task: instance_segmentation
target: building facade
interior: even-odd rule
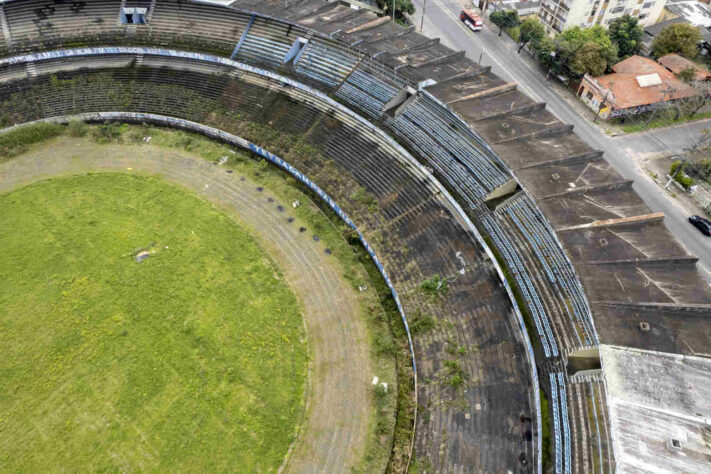
[[[667,0],[542,0],[539,17],[550,35],[575,26],[588,27],[595,25],[600,25],[607,27],[611,21],[626,14],[639,18],[641,26],[653,25],[657,21],[665,6]]]

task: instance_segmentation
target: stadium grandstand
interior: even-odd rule
[[[7,127],[43,120],[65,122],[77,117],[90,121],[154,122],[222,137],[219,133],[237,135],[267,150],[279,149],[255,124],[297,137],[320,151],[329,163],[292,163],[348,213],[354,197],[319,171],[329,165],[376,197],[378,212],[353,218],[392,285],[403,317],[427,312],[439,323],[432,332],[412,335],[411,347],[416,376],[417,413],[411,454],[427,472],[541,472],[545,466],[554,472],[700,472],[709,468],[711,426],[711,295],[695,261],[664,227],[663,215],[653,212],[606,160],[542,105],[466,56],[372,11],[341,1],[309,0],[86,0],[0,0],[0,125]],[[463,393],[448,385],[447,345],[466,348],[461,364],[467,383]],[[433,274],[448,278],[450,291],[436,304],[412,291]],[[321,471],[343,469],[323,463]]]

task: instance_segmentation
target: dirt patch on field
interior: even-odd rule
[[[292,447],[286,466],[287,471],[310,472],[345,472],[358,465],[365,449],[370,414],[373,410],[369,384],[373,374],[368,348],[366,327],[360,316],[356,292],[343,278],[337,261],[327,253],[325,245],[306,232],[298,232],[305,224],[289,214],[290,203],[283,202],[245,177],[183,152],[149,145],[98,145],[86,140],[63,137],[42,145],[19,157],[0,164],[0,194],[26,184],[56,176],[101,171],[141,172],[158,175],[189,189],[219,206],[247,226],[282,268],[290,285],[302,304],[312,357],[306,417],[297,441]]]

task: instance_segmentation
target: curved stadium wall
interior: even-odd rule
[[[412,186],[396,182],[383,185],[386,190],[430,187],[437,190],[437,194],[447,197],[444,208],[462,222],[466,234],[483,241],[459,206],[431,176],[427,170],[391,139],[357,115],[317,91],[284,77],[246,65],[218,58],[184,52],[169,52],[140,48],[104,49],[86,49],[69,52],[51,52],[8,59],[4,64],[13,65],[26,64],[25,60],[33,60],[38,71],[37,80],[31,82],[11,83],[11,87],[4,90],[5,105],[15,104],[5,108],[29,121],[47,117],[56,117],[93,110],[98,111],[113,109],[138,109],[146,119],[150,111],[195,118],[204,123],[213,103],[202,102],[197,96],[176,95],[176,89],[172,88],[169,94],[160,94],[159,86],[171,82],[187,90],[202,89],[206,96],[216,97],[214,93],[226,90],[204,75],[216,73],[213,67],[206,69],[202,63],[213,61],[239,69],[257,82],[263,81],[266,90],[281,89],[302,100],[314,109],[322,109],[342,121],[350,124],[357,136],[375,137],[380,147],[390,151],[391,159],[407,161],[403,169],[410,170]],[[246,85],[242,84],[240,90],[243,97],[239,105],[233,101],[234,110],[259,110],[259,104],[265,104],[269,101],[245,95]],[[144,73],[144,78],[124,66],[134,64],[137,53],[143,55],[143,70],[148,71],[152,55],[160,60],[161,69]],[[450,245],[471,254],[482,255],[474,240],[466,244],[461,242]],[[136,95],[130,103],[115,91],[124,89],[130,82]],[[297,130],[305,124],[282,121],[282,128]],[[440,244],[447,243],[447,231],[433,233]],[[165,58],[176,59],[175,71],[170,75]],[[103,118],[130,118],[130,114],[102,114]],[[188,126],[186,121],[178,119],[162,119],[184,127]],[[188,62],[201,73],[191,75],[186,71]],[[300,114],[294,114],[295,103],[288,103],[289,113],[298,119]],[[432,270],[451,271],[440,264]],[[118,57],[115,61],[106,57],[109,51]],[[90,71],[95,74],[95,78],[82,79]],[[364,184],[372,188],[374,184],[363,177]],[[101,72],[112,71],[111,80]],[[201,126],[193,124],[188,128],[194,129]],[[72,57],[80,63],[72,65]],[[380,159],[378,164],[382,169],[384,162]],[[519,413],[522,408],[515,408],[515,414]],[[497,299],[506,298],[504,292]],[[464,245],[474,248],[468,251]],[[223,101],[227,98],[218,94]],[[100,56],[92,58],[93,53]],[[141,83],[148,85],[142,88]]]
[[[87,112],[153,113],[188,120],[240,135],[270,150],[269,135],[245,124],[304,136],[377,197],[383,220],[356,222],[378,252],[401,298],[434,272],[450,276],[463,268],[456,252],[466,255],[466,276],[454,284],[455,294],[434,310],[420,301],[402,301],[403,314],[425,308],[441,319],[457,323],[457,339],[497,350],[466,357],[466,369],[483,382],[467,391],[468,408],[430,408],[434,402],[457,397],[431,381],[442,379],[442,334],[416,337],[411,347],[419,362],[419,403],[433,413],[431,421],[418,423],[414,448],[418,458],[429,460],[435,469],[528,469],[527,460],[542,468],[538,378],[551,406],[552,461],[557,471],[589,471],[613,469],[612,434],[607,421],[606,379],[569,376],[564,369],[570,353],[597,348],[601,340],[622,345],[640,345],[629,323],[618,316],[623,310],[667,311],[664,291],[654,293],[636,275],[641,267],[660,287],[679,278],[689,283],[687,292],[678,292],[672,301],[681,308],[711,301],[690,259],[672,259],[676,244],[660,222],[607,163],[546,110],[485,69],[429,39],[363,11],[314,0],[288,3],[235,2],[241,9],[202,2],[151,1],[146,25],[123,25],[119,20],[119,0],[64,3],[30,0],[0,2],[4,57],[0,65],[0,85],[6,122],[15,123]],[[669,266],[650,256],[640,262],[639,253],[601,261],[588,250],[610,226],[626,226],[628,221],[651,226],[670,254]],[[596,276],[602,264],[628,287],[622,294]],[[379,227],[417,251],[408,255],[384,244]],[[171,48],[74,49],[61,49],[79,45],[151,45]],[[347,209],[348,201],[331,182],[317,183]],[[514,437],[506,437],[505,417],[522,419]],[[492,263],[505,289],[495,289],[485,268]],[[316,167],[306,161],[294,164],[309,176]],[[370,123],[334,102],[333,98],[370,118]],[[523,420],[535,409],[538,421],[528,429]],[[507,389],[492,389],[497,380],[514,380]],[[411,155],[381,132],[382,128],[403,144]],[[565,183],[582,178],[584,186],[569,188]],[[484,292],[476,286],[475,276],[488,283]],[[523,315],[533,338],[535,353],[528,340]],[[457,225],[436,215],[443,210]],[[514,364],[506,358],[513,342]],[[414,215],[429,222],[418,227]],[[513,311],[519,318],[500,317]],[[527,362],[514,358],[523,351]],[[405,270],[412,261],[418,271]],[[437,180],[457,199],[452,200]],[[481,258],[483,248],[491,260]]]

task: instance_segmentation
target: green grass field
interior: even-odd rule
[[[118,471],[275,471],[283,460],[301,420],[308,358],[299,305],[276,267],[247,232],[214,207],[183,190],[152,177],[115,173],[105,173],[47,180],[0,196],[0,466],[0,470],[28,472],[105,470]],[[147,247],[156,252],[139,264],[134,257],[136,251]]]

